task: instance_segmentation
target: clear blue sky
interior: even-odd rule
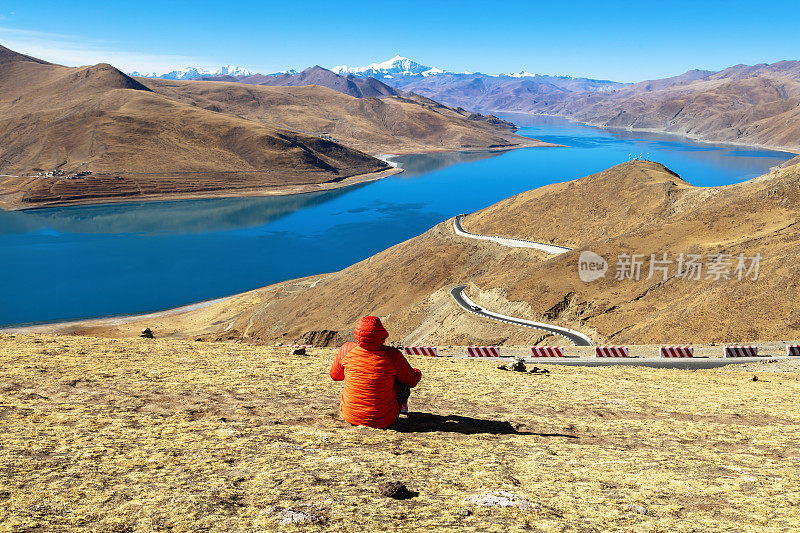
[[[428,65],[456,71],[511,72],[524,71],[634,81],[677,75],[691,68],[720,69],[735,64],[800,59],[799,2],[690,1],[652,2],[575,1],[567,2],[506,1],[502,2],[366,2],[301,0],[228,2],[145,0],[131,2],[70,0],[60,2],[0,0],[0,45],[70,66],[107,61],[126,71],[166,71],[186,66],[238,65],[264,73],[319,64],[328,67],[341,64],[358,66],[387,59],[399,53]]]

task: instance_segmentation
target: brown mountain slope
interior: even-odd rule
[[[442,344],[555,342],[534,331],[484,320],[463,312],[452,301],[446,289],[456,283],[468,283],[467,295],[488,308],[513,316],[558,323],[580,329],[600,342],[633,343],[741,342],[800,337],[800,278],[795,264],[800,252],[800,232],[797,227],[800,167],[794,164],[741,184],[715,188],[694,188],[658,163],[636,161],[569,183],[551,185],[521,194],[466,217],[464,226],[472,232],[518,236],[575,246],[575,251],[552,257],[532,249],[514,249],[454,235],[451,220],[340,272],[284,283],[247,293],[201,310],[113,327],[79,327],[77,332],[115,336],[136,334],[145,324],[166,335],[275,341],[309,339],[312,331],[333,330],[337,341],[345,340],[358,316],[371,313],[383,317],[395,336],[405,342]],[[711,253],[731,255],[730,280],[706,279],[707,269],[697,281],[675,277],[679,254],[701,254],[705,270]],[[585,284],[577,274],[577,261],[582,250],[592,250],[609,260],[609,270],[604,279]],[[618,254],[642,254],[643,262],[641,279],[614,280]],[[758,280],[738,280],[734,271],[737,255],[762,256]],[[665,252],[672,261],[666,282],[659,271],[647,280],[650,254],[660,259]]]
[[[642,83],[604,93],[564,94],[539,100],[529,111],[557,114],[594,125],[665,131],[715,141],[735,142],[787,149],[795,152],[800,149],[800,62],[780,62],[772,65],[738,66],[694,80],[691,72],[681,77]]]
[[[0,65],[5,65],[17,63],[22,61],[35,63],[43,65],[50,65],[50,63],[40,59],[16,52],[0,45]]]
[[[800,80],[800,61],[792,60],[786,60],[768,64],[747,65],[741,64],[733,66],[708,76],[713,79],[741,79],[755,77],[790,78],[788,79]]]
[[[364,153],[476,149],[505,149],[546,144],[513,134],[513,124],[433,104],[401,99],[354,98],[322,87],[256,87],[238,83],[146,81],[147,86],[106,64],[76,68],[53,65],[0,47],[0,207],[8,209],[122,200],[296,193],[336,187],[397,172],[384,162]],[[67,175],[51,177],[39,175],[57,169]],[[69,179],[76,172],[91,172],[88,176]]]
[[[512,124],[502,120],[444,106],[426,98],[416,97],[355,98],[334,90],[319,86],[273,87],[205,81],[179,81],[156,79],[141,79],[149,88],[158,93],[193,106],[242,117],[246,119],[313,135],[320,135],[371,154],[404,153],[444,150],[507,149],[530,146],[542,146],[546,143],[516,135]]]
[[[64,203],[151,196],[257,192],[289,187],[307,187],[339,182],[349,177],[388,170],[388,165],[361,152],[318,137],[304,135],[241,118],[194,107],[159,95],[107,64],[76,68],[52,65],[3,49],[0,64],[0,174],[28,176],[38,171],[60,169],[66,172],[91,171],[94,175],[78,179],[2,177],[0,203],[7,207],[26,207]]]

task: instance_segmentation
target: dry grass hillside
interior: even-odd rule
[[[60,330],[91,335],[134,336],[145,326],[154,327],[159,335],[211,339],[239,339],[270,342],[308,340],[335,344],[347,340],[358,317],[367,314],[381,315],[399,342],[443,345],[561,343],[536,331],[482,319],[459,309],[448,294],[449,286],[466,282],[468,296],[490,309],[514,316],[562,324],[584,331],[597,341],[630,344],[664,343],[741,342],[800,338],[800,280],[795,266],[800,250],[797,220],[800,197],[800,166],[792,164],[741,184],[712,188],[695,188],[658,163],[633,161],[569,183],[555,184],[526,192],[465,217],[464,226],[472,232],[550,242],[576,248],[567,254],[552,257],[536,250],[512,248],[456,236],[450,221],[339,272],[286,282],[236,296],[199,310],[119,324],[88,322]],[[679,254],[700,254],[705,269],[712,253],[729,255],[728,279],[707,279],[708,270],[702,270],[699,280],[676,278]],[[610,264],[605,278],[590,283],[581,282],[577,270],[578,254],[587,248],[603,256]],[[641,279],[615,279],[618,254],[641,254]],[[758,280],[736,279],[737,255],[760,256]],[[660,258],[668,253],[667,280],[659,270],[648,280],[650,254]]]
[[[5,49],[0,49],[0,174],[29,176],[38,171],[60,169],[68,173],[90,170],[94,175],[78,179],[7,177],[2,182],[3,203],[13,206],[34,206],[50,203],[178,193],[192,193],[318,184],[386,170],[388,165],[363,153],[317,137],[300,134],[181,103],[159,95],[109,65],[71,68],[35,61]]]
[[[614,342],[685,342],[718,341],[733,342],[800,337],[800,309],[796,304],[800,291],[800,277],[794,265],[800,253],[797,219],[800,202],[800,167],[794,164],[741,184],[712,188],[690,188],[678,178],[669,179],[655,163],[631,163],[591,177],[595,193],[587,202],[572,202],[569,188],[581,187],[581,181],[570,184],[563,194],[535,198],[542,190],[509,199],[467,218],[469,228],[477,232],[510,233],[534,239],[534,234],[553,239],[552,226],[565,225],[557,233],[572,238],[554,239],[579,249],[541,264],[521,276],[511,271],[500,272],[482,288],[504,287],[509,300],[530,299],[532,295],[545,306],[560,300],[569,301],[582,322],[601,333],[601,337]],[[673,263],[666,282],[659,271],[646,280],[651,253],[660,259],[665,252],[674,262],[682,254],[701,254],[704,263],[708,263],[710,255],[720,253],[730,255],[730,280],[707,279],[707,268],[698,281],[676,278],[677,265]],[[587,248],[605,257],[610,263],[607,277],[585,285],[577,276],[578,252]],[[644,255],[641,280],[614,280],[616,258],[622,253]],[[757,281],[739,280],[734,272],[738,254],[762,257]],[[651,187],[650,201],[628,199],[638,180]],[[510,232],[498,219],[506,208],[516,214],[514,230]],[[605,227],[604,235],[580,230],[582,225]],[[639,222],[633,226],[619,214],[621,209]],[[543,214],[559,208],[558,220]],[[655,178],[659,173],[664,177],[660,186]],[[535,218],[528,214],[535,211],[541,215]]]
[[[468,149],[504,149],[545,144],[515,135],[510,124],[432,104],[426,105],[406,99],[358,99],[322,87],[254,87],[238,83],[146,81],[147,86],[106,64],[72,68],[47,63],[0,47],[0,176],[0,206],[7,209],[122,200],[304,192],[341,186],[355,181],[380,177],[397,171],[372,155],[395,152]],[[37,175],[57,169],[69,175],[88,170],[92,174],[71,179]]]
[[[0,335],[0,522],[4,531],[372,531],[376,530],[419,531],[790,531],[800,520],[800,421],[795,404],[800,391],[797,374],[754,372],[551,367],[549,376],[498,371],[492,362],[416,357],[410,361],[424,373],[410,400],[410,415],[389,431],[349,426],[336,413],[341,386],[326,376],[334,351],[314,349],[309,357],[287,357],[286,349],[217,343]],[[399,480],[418,495],[405,501],[380,495],[379,483]],[[493,495],[510,506],[487,506]]]

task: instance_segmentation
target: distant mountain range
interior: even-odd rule
[[[467,72],[454,72],[436,67],[427,66],[403,56],[397,55],[386,61],[373,63],[360,67],[351,67],[344,65],[335,66],[327,70],[343,76],[352,75],[359,78],[373,78],[381,80],[391,80],[396,78],[413,77],[429,77],[443,74],[503,78],[525,78],[536,77],[550,79],[573,80],[567,76],[550,76],[532,73],[523,70],[517,73],[495,75]],[[287,74],[292,75],[298,74],[298,70],[290,69],[279,72],[266,74],[254,73],[243,67],[227,65],[213,69],[197,67],[189,67],[160,74],[154,72],[142,73],[135,71],[127,75],[142,77],[181,80],[199,79],[226,76],[241,78],[253,76],[266,77],[274,77]],[[624,85],[625,84],[604,80],[589,80],[603,84]],[[586,78],[577,78],[583,80]]]
[[[333,67],[329,70],[341,75],[351,74],[360,77],[373,77],[377,79],[389,79],[402,76],[421,76],[425,77],[445,73],[446,71],[438,68],[425,66],[408,58],[398,55],[386,61],[379,63],[372,63],[363,67],[350,67],[343,65]]]
[[[156,78],[178,80],[187,80],[196,79],[208,76],[250,76],[251,72],[243,67],[228,65],[214,69],[210,69],[199,67],[189,67],[160,74],[154,72],[146,73],[142,73],[134,71],[127,74],[135,77]]]
[[[329,70],[316,66],[301,72],[293,71],[265,75],[252,73],[239,67],[223,67],[213,72],[201,69],[189,68],[157,76],[168,79],[196,79],[277,86],[321,85],[358,98],[418,95],[452,107],[479,113],[528,113],[557,115],[594,125],[671,132],[712,141],[731,141],[800,151],[800,61],[783,61],[771,64],[738,65],[719,71],[694,69],[677,76],[631,84],[599,79],[537,74],[523,70],[512,74],[457,73],[434,67],[398,55],[388,60],[359,67],[340,65]]]
[[[240,83],[128,77],[108,63],[74,68],[49,63],[0,46],[0,179],[0,208],[10,209],[140,199],[187,198],[306,192],[327,189],[396,172],[388,163],[374,156],[390,153],[412,153],[448,150],[484,150],[539,146],[545,143],[514,134],[515,126],[503,120],[441,105],[424,97],[402,93],[377,81],[338,75],[319,67],[274,77],[282,86],[251,85]],[[358,91],[358,98],[345,94],[346,90]],[[254,77],[221,75],[235,80]],[[333,85],[337,90],[319,86],[322,82]],[[384,98],[368,98],[367,94],[378,94]]]

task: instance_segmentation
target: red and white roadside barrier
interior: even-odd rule
[[[758,348],[754,346],[724,346],[723,353],[723,357],[757,357],[758,353]]]
[[[294,344],[290,345],[286,346],[293,349],[304,348],[306,349],[313,348],[313,345],[309,344]]]
[[[672,358],[693,357],[693,346],[661,346],[659,351],[661,358]]]
[[[468,357],[500,357],[500,346],[467,346],[466,351]]]
[[[786,350],[786,355],[789,356],[800,356],[800,345],[787,345]]]
[[[595,357],[612,357],[616,358],[625,357],[629,357],[629,352],[627,346],[595,346]]]
[[[405,346],[405,355],[419,355],[437,357],[437,346]]]
[[[532,357],[564,357],[564,348],[561,346],[531,346]]]

